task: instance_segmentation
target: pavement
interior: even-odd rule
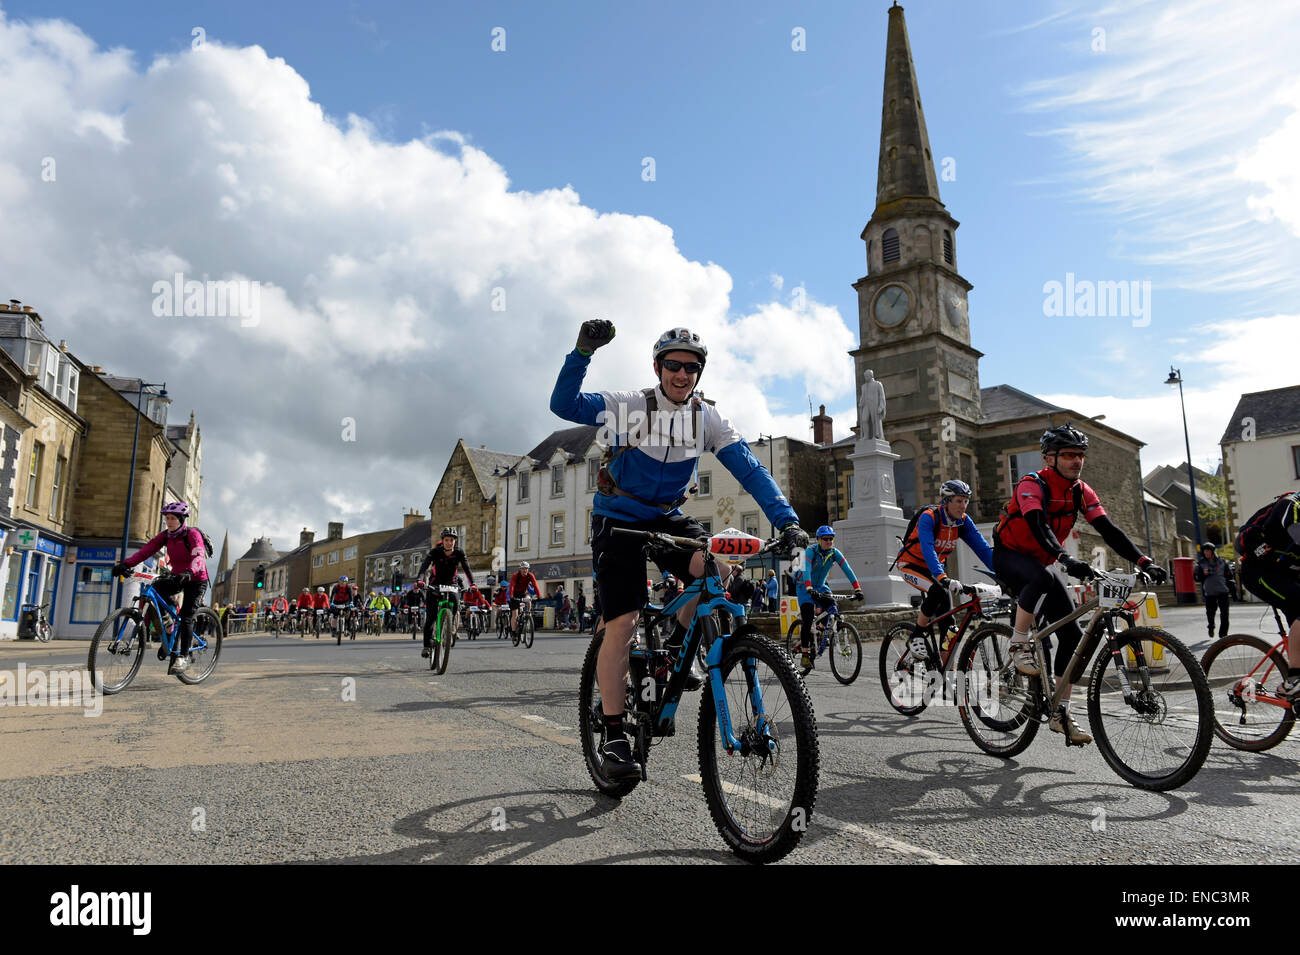
[[[678,715],[679,733],[653,750],[649,780],[619,802],[594,791],[577,740],[577,679],[588,635],[541,633],[532,651],[489,636],[458,643],[445,676],[430,673],[409,638],[389,636],[344,643],[257,634],[228,639],[217,672],[200,687],[182,686],[151,653],[129,689],[105,700],[99,717],[48,707],[0,706],[0,863],[498,862],[731,864],[737,862],[714,829],[701,792],[695,734],[700,694],[687,694]],[[1005,761],[976,751],[952,706],[933,706],[915,718],[900,717],[884,701],[877,670],[878,644],[868,644],[858,681],[841,687],[822,666],[807,678],[818,721],[821,755],[820,789],[808,833],[787,863],[1254,863],[1299,861],[1300,732],[1267,753],[1241,753],[1216,741],[1201,772],[1177,792],[1152,793],[1132,788],[1108,768],[1095,747],[1069,749],[1045,730],[1021,756]],[[0,671],[84,667],[86,642],[0,643]],[[1161,621],[1194,646],[1205,641],[1202,608],[1167,608]],[[1236,613],[1232,630],[1249,632],[1259,613]]]

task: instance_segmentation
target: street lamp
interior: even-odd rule
[[[509,538],[511,531],[509,520],[509,476],[516,471],[514,467],[503,468],[497,465],[492,472],[495,477],[506,477],[504,532],[504,544],[502,574],[508,575],[508,556]]]
[[[1195,486],[1194,473],[1191,458],[1189,437],[1186,418],[1185,403],[1183,396],[1181,370],[1171,366],[1169,377],[1165,382],[1166,385],[1178,385],[1183,419],[1187,464],[1195,538],[1194,545],[1198,548],[1203,541],[1199,520],[1199,509]]]
[[[167,400],[166,383],[147,383],[140,379],[138,388],[135,424],[123,530],[122,543],[122,560],[126,559],[129,543],[129,525],[133,503],[134,481],[137,457],[139,424],[139,420],[142,414],[141,405],[144,388],[162,387],[158,397],[163,400]],[[124,582],[119,580],[115,607],[121,608],[124,592]]]

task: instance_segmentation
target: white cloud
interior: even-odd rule
[[[705,335],[711,355],[703,386],[749,434],[787,420],[794,435],[806,431],[805,408],[768,409],[763,387],[779,379],[801,379],[824,401],[846,396],[853,338],[836,309],[810,301],[802,311],[774,302],[738,318],[730,313],[732,279],[722,267],[682,257],[669,226],[652,218],[592,210],[572,187],[512,192],[506,170],[462,133],[440,129],[412,142],[388,142],[362,117],[328,117],[292,66],[257,47],[232,48],[214,42],[136,67],[128,50],[103,51],[66,21],[13,21],[0,12],[0,106],[9,143],[36,143],[59,163],[56,182],[41,182],[39,162],[15,149],[0,153],[0,199],[10,220],[31,223],[22,242],[0,243],[0,272],[13,284],[4,292],[40,308],[49,330],[86,362],[168,383],[179,419],[194,408],[205,439],[203,522],[214,536],[225,526],[237,542],[270,532],[279,546],[296,545],[298,530],[346,517],[349,532],[398,526],[403,507],[426,506],[458,436],[498,450],[524,452],[552,430],[566,426],[547,409],[554,378],[584,319],[599,315],[615,320],[620,336],[593,362],[585,388],[629,388],[651,383],[650,342],[665,328],[686,324]],[[152,285],[179,272],[199,281],[241,277],[260,283],[260,322],[247,328],[236,318],[153,318]],[[346,418],[355,421],[356,441],[340,440]]]
[[[1026,85],[1020,90],[1029,109],[1053,114],[1055,125],[1044,133],[1057,138],[1068,154],[1068,173],[1058,181],[1075,198],[1096,204],[1123,221],[1115,236],[1116,251],[1128,260],[1168,267],[1174,282],[1185,288],[1207,291],[1271,288],[1292,290],[1300,285],[1300,178],[1295,157],[1300,146],[1300,84],[1293,82],[1295,37],[1300,34],[1300,6],[1293,4],[1225,4],[1211,0],[1177,2],[1091,9],[1048,19],[1062,38],[1062,60],[1078,64],[1074,70]],[[1106,52],[1094,53],[1078,41],[1081,31],[1105,25]]]
[[[1300,372],[1288,362],[1284,344],[1292,340],[1300,323],[1300,315],[1276,315],[1252,320],[1209,322],[1192,330],[1194,338],[1172,359],[1182,373],[1188,432],[1194,464],[1204,467],[1220,458],[1219,441],[1228,427],[1244,386],[1253,393],[1300,384]],[[1058,393],[1041,395],[1046,400],[1088,415],[1106,414],[1105,424],[1146,442],[1142,455],[1144,472],[1159,464],[1176,464],[1187,459],[1177,387],[1158,384],[1169,373],[1166,368],[1152,365],[1149,357],[1137,356],[1149,383],[1137,397],[1120,397],[1113,394]],[[1132,377],[1125,377],[1126,390],[1138,390]]]

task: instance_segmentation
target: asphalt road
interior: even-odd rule
[[[182,686],[150,653],[136,681],[93,718],[69,709],[0,706],[0,862],[123,863],[167,862],[724,863],[736,862],[713,827],[701,793],[694,739],[699,694],[688,694],[679,714],[679,734],[654,750],[648,781],[621,802],[598,795],[587,776],[577,738],[577,679],[587,637],[541,633],[532,651],[487,637],[458,643],[446,676],[431,674],[409,637],[366,638],[347,644],[256,635],[230,638],[214,677],[199,687]],[[1180,791],[1158,794],[1135,789],[1111,772],[1094,747],[1066,750],[1059,737],[1044,731],[1027,751],[1009,762],[981,754],[970,742],[953,707],[934,707],[909,720],[886,706],[876,673],[877,644],[868,644],[859,680],[842,688],[822,666],[807,680],[818,718],[822,763],[820,792],[807,836],[786,862],[969,863],[1247,863],[1300,861],[1295,797],[1300,794],[1300,733],[1263,755],[1233,751],[1216,740],[1202,771]],[[0,670],[85,666],[85,642],[0,644]],[[1199,607],[1167,609],[1164,624],[1204,649],[1204,618]],[[1237,604],[1234,630],[1257,632],[1258,607],[1248,615]]]

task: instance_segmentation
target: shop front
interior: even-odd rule
[[[57,616],[62,562],[66,549],[64,543],[48,538],[29,528],[19,528],[8,531],[0,542],[4,547],[4,560],[0,567],[0,579],[4,579],[4,589],[0,601],[0,638],[14,638],[18,635],[20,613],[23,605],[44,605],[47,618],[56,636],[61,635]]]

